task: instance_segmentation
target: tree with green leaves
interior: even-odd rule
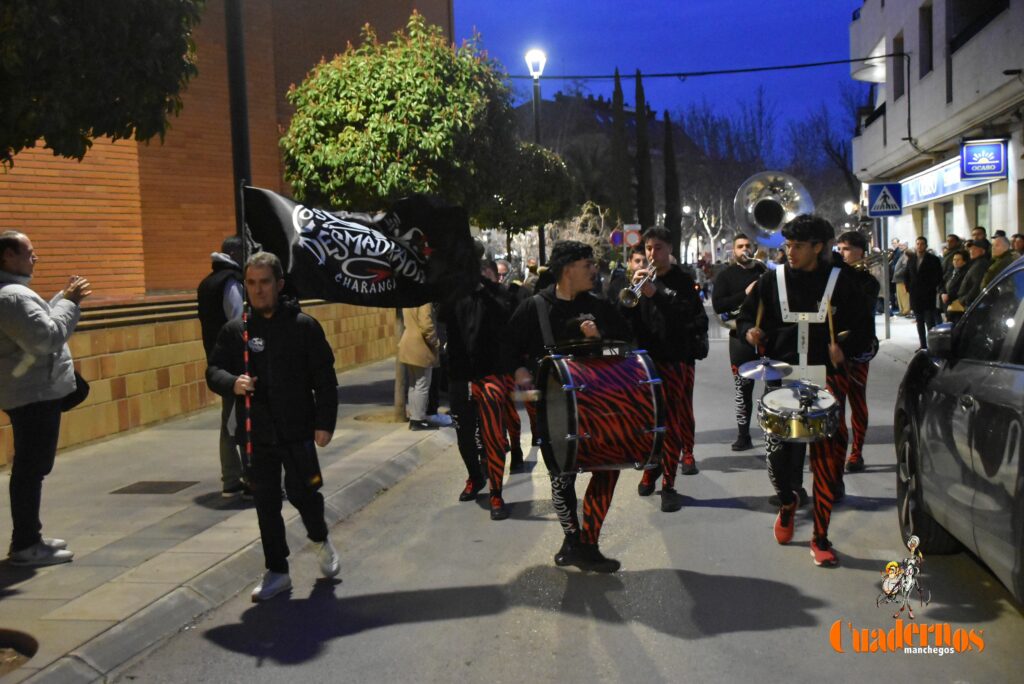
[[[440,27],[428,24],[422,15],[414,11],[406,26],[387,42],[380,42],[370,26],[363,27],[362,44],[349,48],[329,62],[320,62],[300,86],[291,88],[287,99],[297,110],[280,144],[284,152],[285,176],[298,199],[316,204],[374,210],[410,193],[432,193],[472,211],[498,191],[509,160],[515,153],[510,92],[499,66],[478,49],[475,38],[454,49]]]
[[[532,143],[520,142],[516,148],[516,152],[503,164],[505,176],[500,189],[475,215],[479,223],[500,228],[506,232],[506,241],[510,243],[511,237],[517,233],[524,232],[531,227],[564,218],[570,210],[573,192],[573,179],[563,161],[558,155],[544,147]]]
[[[680,260],[681,227],[682,217],[679,182],[673,138],[672,122],[667,109],[664,114],[664,177],[665,219],[665,228],[669,230],[672,236],[672,244],[673,254]]]
[[[651,165],[649,136],[647,126],[647,108],[640,70],[636,70],[636,167],[637,189],[637,215],[639,222],[644,229],[649,228],[655,225],[655,215],[653,183]]]
[[[611,209],[620,223],[632,222],[634,214],[632,196],[632,177],[628,146],[626,118],[624,107],[624,101],[619,72],[616,67],[612,103],[611,163],[609,172],[612,195],[611,202]]]
[[[4,0],[0,10],[0,164],[11,167],[15,154],[40,142],[56,155],[82,160],[95,137],[144,140],[165,136],[169,116],[178,114],[182,106],[181,95],[189,80],[197,74],[192,31],[199,21],[204,0],[105,0],[101,2],[69,2],[65,0]]]

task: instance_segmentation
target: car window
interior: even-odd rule
[[[986,291],[976,305],[957,328],[956,358],[983,361],[1000,361],[1004,343],[1007,338],[1014,340],[1017,329],[1022,324],[1019,315],[1024,291],[1024,272],[1019,272]]]

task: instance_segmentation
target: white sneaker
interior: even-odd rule
[[[326,578],[332,578],[338,575],[340,571],[340,564],[339,557],[329,538],[319,545],[317,556],[322,575]]]
[[[69,562],[73,559],[74,553],[40,542],[32,546],[10,554],[8,559],[11,564],[30,566],[43,566],[59,564]]]
[[[267,570],[260,581],[252,591],[251,596],[253,602],[258,602],[267,600],[278,594],[291,589],[292,586],[289,574],[285,573],[279,573]]]
[[[43,544],[52,548],[60,550],[67,548],[67,541],[62,539],[56,538],[43,538],[42,541]]]

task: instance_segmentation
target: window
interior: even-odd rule
[[[992,230],[989,218],[989,202],[988,193],[974,195],[975,205],[974,222],[972,227],[983,226],[988,229],[988,234],[992,235]]]
[[[917,211],[918,217],[919,233],[917,234],[928,237],[930,228],[929,221],[929,209],[926,207]]]
[[[919,9],[919,78],[922,78],[933,70],[933,10],[931,4],[927,4]]]
[[[903,34],[901,31],[893,40],[893,48],[892,52],[894,53],[892,73],[893,79],[893,99],[895,100],[903,96],[905,89],[904,75],[905,71],[904,57],[900,55],[904,54],[904,41]]]
[[[944,235],[948,237],[949,234],[954,232],[953,202],[946,202],[941,205],[943,216],[943,223]]]
[[[956,358],[988,362],[1000,361],[1004,341],[1008,337],[1012,338],[1019,321],[1018,314],[1024,294],[1024,273],[1018,273],[1014,276],[1007,278],[994,287],[990,287],[979,299],[974,307],[957,328],[956,351]]]
[[[949,53],[953,53],[965,44],[976,35],[998,15],[1009,7],[1009,0],[948,0],[947,7],[947,35],[949,39]]]

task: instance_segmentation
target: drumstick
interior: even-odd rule
[[[536,402],[540,400],[540,391],[536,389],[532,390],[516,390],[511,393],[511,397],[514,401],[529,402]]]
[[[760,330],[764,312],[764,301],[759,298],[757,311],[754,328]],[[755,350],[763,356],[765,353],[761,345],[755,345]]]
[[[832,346],[836,344],[836,340],[834,326],[832,310],[830,299],[826,301],[827,318],[829,329],[830,338]]]

